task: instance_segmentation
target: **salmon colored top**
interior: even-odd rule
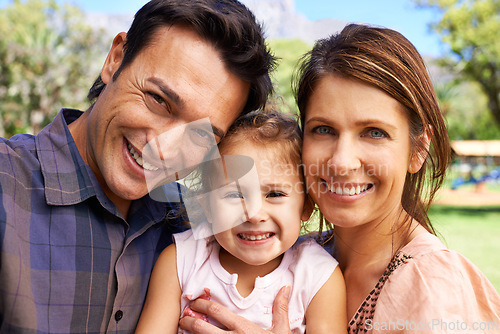
[[[424,233],[417,236],[396,254],[377,284],[360,307],[349,323],[349,333],[452,333],[456,334],[473,333],[500,333],[500,296],[492,285],[478,268],[462,255],[455,251],[447,249],[437,237],[429,233]]]

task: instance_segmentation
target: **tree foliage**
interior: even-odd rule
[[[449,137],[452,140],[484,140],[500,138],[500,129],[495,126],[491,126],[494,122],[493,118],[487,107],[487,98],[482,92],[478,83],[469,81],[448,81],[436,83],[435,87],[441,110],[443,111],[447,121]]]
[[[0,83],[0,136],[9,136],[18,132],[35,132],[50,121],[61,107],[86,108],[85,97],[93,79],[98,75],[100,69],[98,63],[102,61],[106,46],[103,40],[103,34],[94,30],[85,22],[83,13],[76,8],[68,5],[59,6],[54,0],[29,0],[25,1],[15,0],[8,6],[0,10]]]
[[[440,12],[440,20],[431,24],[431,28],[441,35],[442,42],[449,46],[451,56],[446,63],[459,69],[466,79],[470,79],[478,83],[487,97],[487,105],[496,123],[500,128],[500,0],[413,0],[422,6],[434,8]]]
[[[275,86],[276,95],[280,101],[278,103],[282,111],[297,115],[298,110],[296,106],[295,100],[292,89],[292,78],[297,68],[299,60],[306,52],[310,50],[312,46],[300,40],[275,39],[269,41],[269,46],[275,55],[280,60],[276,71],[271,75]]]

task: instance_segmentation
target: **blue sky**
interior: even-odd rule
[[[441,52],[441,47],[439,43],[439,38],[436,34],[429,32],[428,23],[436,19],[436,14],[432,10],[416,8],[411,0],[295,0],[296,10],[312,20],[332,18],[350,22],[359,22],[375,24],[385,26],[399,31],[415,44],[418,50],[424,55],[438,56]],[[130,14],[134,13],[148,0],[69,0],[69,2],[77,5],[85,11]],[[0,0],[1,7],[13,0]]]
[[[296,10],[310,19],[321,19],[330,17],[350,22],[356,22],[369,23],[383,26],[394,29],[400,32],[412,42],[422,54],[435,56],[441,54],[441,47],[439,41],[439,36],[429,31],[428,23],[435,21],[439,18],[434,10],[419,8],[410,0],[295,0]]]

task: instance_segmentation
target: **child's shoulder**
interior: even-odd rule
[[[325,265],[336,267],[338,263],[316,240],[309,237],[300,237],[292,247],[289,251],[293,254],[296,262],[303,262],[303,264],[308,266]]]
[[[304,248],[309,249],[321,249],[321,250],[326,252],[323,246],[319,244],[319,243],[315,235],[309,234],[301,236],[300,236],[292,247],[292,249]]]
[[[195,240],[194,236],[193,231],[192,229],[188,229],[188,230],[178,233],[173,234],[173,238],[175,243],[179,242],[192,241],[194,242]]]

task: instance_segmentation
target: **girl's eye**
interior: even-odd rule
[[[369,132],[369,136],[372,138],[384,138],[388,137],[388,136],[386,132],[379,129],[371,129]]]
[[[229,193],[225,194],[223,198],[230,199],[235,199],[237,198],[242,199],[244,198],[242,193],[238,192],[231,192]]]
[[[278,191],[272,191],[270,192],[265,196],[269,198],[283,197],[287,196],[284,192]]]

